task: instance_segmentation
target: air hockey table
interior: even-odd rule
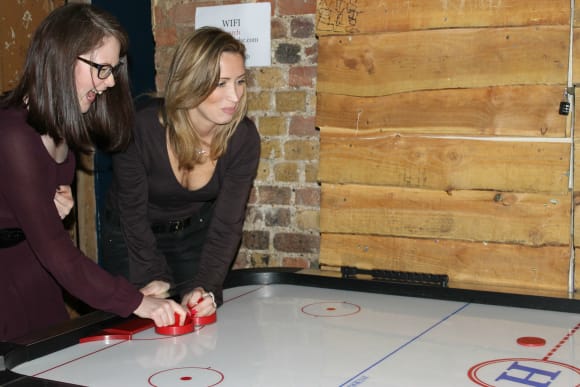
[[[131,325],[135,320],[124,320],[103,312],[89,313],[41,335],[24,338],[15,343],[3,343],[0,347],[0,386],[221,386],[341,386],[386,387],[445,386],[580,387],[580,301],[573,299],[454,289],[430,285],[387,282],[285,269],[269,270],[236,270],[228,277],[222,306],[218,309],[216,322],[201,326],[191,333],[177,336],[159,335],[152,326],[121,337],[96,334],[110,327]]]

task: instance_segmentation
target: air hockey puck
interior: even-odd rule
[[[179,315],[175,315],[176,322],[172,325],[161,327],[156,327],[155,329],[156,333],[163,335],[177,336],[193,332],[195,327],[194,323],[189,315],[186,318],[183,325],[179,325]]]
[[[538,347],[543,346],[546,344],[546,340],[542,338],[538,337],[519,337],[516,342],[520,345],[530,347]]]
[[[217,313],[215,312],[212,314],[207,316],[197,317],[192,317],[192,319],[194,326],[198,327],[199,326],[208,325],[216,322],[217,320]]]

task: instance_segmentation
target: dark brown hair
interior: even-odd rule
[[[17,86],[3,97],[0,103],[3,107],[16,106],[26,106],[28,110],[27,122],[41,135],[48,134],[57,144],[64,140],[73,151],[89,152],[95,146],[103,150],[110,151],[120,150],[129,143],[134,118],[134,112],[127,72],[127,65],[122,65],[115,77],[115,85],[97,98],[86,113],[82,113],[77,95],[74,72],[77,56],[88,53],[102,45],[104,37],[113,37],[120,42],[120,61],[127,63],[128,35],[113,16],[88,4],[71,3],[56,9],[43,20],[33,35],[28,51],[22,75]]]

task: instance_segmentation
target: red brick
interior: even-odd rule
[[[290,135],[307,136],[318,136],[318,132],[316,131],[315,124],[315,117],[292,116],[291,121],[290,119],[289,127],[288,131]]]
[[[305,258],[285,257],[282,261],[282,267],[288,267],[305,268],[309,268],[310,266],[310,262],[309,260]]]
[[[161,28],[154,28],[154,35],[157,48],[168,46],[172,46],[176,45],[177,41],[177,32],[175,27]]]
[[[314,81],[317,75],[317,66],[292,66],[289,71],[289,85],[292,87],[299,87],[303,86],[310,87],[314,87]]]
[[[320,188],[302,188],[296,190],[296,197],[295,199],[296,205],[301,205],[305,206],[318,207],[320,206]]]
[[[154,17],[155,25],[154,27],[159,28],[160,26],[164,26],[168,24],[168,22],[165,11],[160,7],[154,7],[153,13]]]
[[[277,9],[278,15],[292,15],[315,14],[316,12],[316,0],[277,0]]]
[[[197,7],[204,6],[200,4],[195,3],[190,3],[188,4],[178,4],[171,8],[168,12],[168,16],[171,21],[176,24],[195,24],[195,15]],[[209,6],[215,5],[210,2],[204,5]]]
[[[259,193],[260,201],[260,205],[268,204],[289,205],[291,198],[291,192],[290,188],[286,187],[265,186],[261,186],[257,188]]]
[[[268,249],[269,245],[269,231],[244,231],[242,239],[242,246],[248,249],[260,250],[264,250]]]
[[[320,239],[319,235],[309,234],[283,233],[279,233],[274,236],[274,248],[279,251],[299,253],[315,253],[319,252]]]
[[[295,38],[310,38],[314,37],[314,33],[315,27],[311,16],[306,16],[304,17],[296,17],[291,20],[290,23],[291,36]]]
[[[280,18],[273,18],[271,21],[271,38],[273,39],[277,39],[284,38],[288,36],[288,32],[287,27]]]

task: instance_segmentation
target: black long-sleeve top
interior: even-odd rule
[[[186,218],[196,213],[207,202],[215,201],[212,217],[202,251],[198,272],[192,286],[200,286],[207,290],[220,293],[227,273],[236,254],[241,239],[247,201],[255,177],[260,156],[260,137],[254,123],[246,117],[238,126],[229,141],[226,152],[218,159],[214,173],[208,184],[197,190],[188,190],[179,183],[172,171],[168,155],[165,129],[159,122],[158,116],[161,100],[155,99],[138,111],[134,133],[134,140],[126,151],[113,156],[113,179],[109,195],[109,206],[118,211],[128,250],[131,282],[141,286],[153,280],[162,280],[172,283],[171,275],[164,256],[156,247],[156,240],[151,229],[152,223]]]

